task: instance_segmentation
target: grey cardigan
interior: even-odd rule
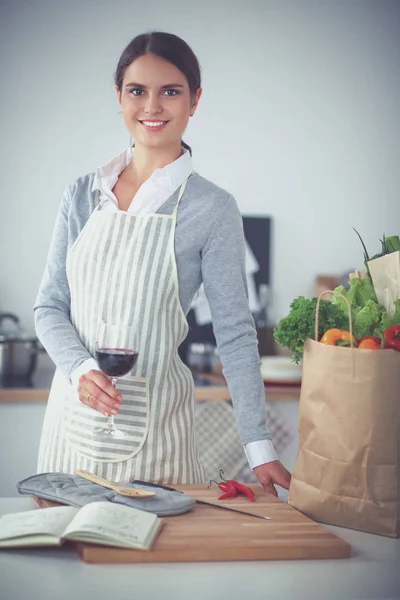
[[[266,423],[264,386],[260,372],[260,364],[255,327],[248,303],[246,282],[244,242],[242,219],[234,198],[225,191],[202,177],[195,172],[189,179],[177,213],[177,224],[175,234],[175,249],[179,286],[180,301],[186,315],[189,311],[192,300],[202,282],[211,310],[213,325],[224,373],[230,390],[242,444],[270,438]],[[94,193],[92,189],[94,173],[76,179],[67,189],[59,208],[45,269],[34,308],[36,333],[57,367],[69,378],[75,369],[91,356],[82,343],[70,320],[70,292],[66,274],[66,259],[68,251],[82,230],[94,208]],[[177,198],[178,190],[157,212],[161,214],[172,214]]]

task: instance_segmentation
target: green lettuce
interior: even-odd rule
[[[346,329],[349,329],[348,316],[349,314],[346,299],[350,305],[353,333],[356,340],[369,335],[373,335],[376,328],[380,326],[382,317],[384,310],[383,306],[379,304],[375,293],[371,278],[369,276],[361,279],[355,278],[349,280],[349,290],[342,286],[338,286],[334,291],[332,298],[332,303],[340,308],[342,312],[347,318],[347,324]]]
[[[382,315],[384,311],[383,307],[372,300],[367,300],[364,307],[363,307],[356,313],[352,323],[353,327],[353,334],[357,340],[366,336],[372,335],[375,329],[380,323]]]
[[[389,317],[385,311],[382,315],[380,323],[379,331],[383,332],[386,329],[394,325],[400,324],[400,298],[397,298],[394,303],[395,307],[395,311],[392,317]]]
[[[335,288],[332,298],[332,303],[339,306],[345,315],[348,316],[348,310],[346,302],[341,296],[341,295],[345,297],[349,303],[352,311],[353,318],[366,304],[370,300],[378,304],[378,302],[370,276],[362,279],[356,278],[350,279],[349,284],[349,288],[348,290],[342,285]]]

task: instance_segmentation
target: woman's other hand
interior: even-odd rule
[[[279,496],[274,485],[278,485],[285,489],[289,489],[291,478],[291,474],[283,465],[280,461],[277,460],[262,464],[254,468],[253,471],[262,486],[263,486],[264,490],[276,496]]]

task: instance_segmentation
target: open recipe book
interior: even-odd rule
[[[149,550],[157,534],[163,525],[163,521],[154,514],[133,508],[108,502],[92,502],[81,508],[67,506],[39,509],[5,515],[0,518],[0,548],[39,546],[60,546],[65,540],[77,541],[109,546]]]

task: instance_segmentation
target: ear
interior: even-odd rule
[[[190,116],[193,116],[197,108],[200,98],[202,94],[202,88],[199,87],[196,91],[194,95],[192,100],[192,104],[190,112]]]
[[[121,92],[117,86],[115,86],[115,90],[117,95],[117,99],[120,107],[122,110],[121,97]]]

